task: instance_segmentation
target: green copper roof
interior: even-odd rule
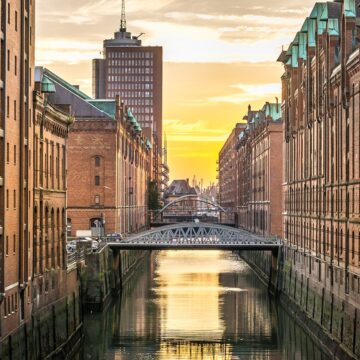
[[[132,113],[130,109],[128,109],[128,114],[127,114],[128,116],[127,117],[130,122],[133,126],[135,130],[135,131],[140,132],[142,131],[142,129],[136,118]]]
[[[306,60],[307,56],[307,37],[306,33],[299,33],[299,57],[304,60]]]
[[[54,83],[47,77],[45,76],[43,76],[41,84],[41,92],[44,93],[55,93],[56,91]]]
[[[44,75],[46,76],[52,81],[59,84],[68,90],[74,93],[84,100],[91,100],[92,98],[87,95],[60,77],[58,76],[54,73],[47,69],[45,69],[45,71]]]
[[[345,0],[344,3],[345,16],[348,17],[356,17],[356,1],[354,0]]]
[[[292,47],[291,62],[292,67],[296,68],[298,67],[298,63],[299,47],[297,45],[293,45]]]
[[[106,100],[90,99],[92,100],[88,100],[88,102],[97,108],[101,111],[105,113],[109,116],[114,119],[116,118],[116,102],[113,100]]]
[[[308,24],[309,18],[307,17],[304,22],[300,31],[304,33],[307,33],[308,31]]]
[[[289,46],[287,50],[286,55],[289,59],[286,64],[296,68],[298,65],[298,59],[300,58],[306,60],[307,56],[307,47],[316,47],[316,36],[326,32],[331,36],[339,36],[339,24],[340,8],[341,4],[328,2],[322,2],[324,3],[317,2],[314,6],[308,18],[306,18],[301,28],[300,32],[296,33],[294,39]],[[345,15],[348,17],[356,17],[356,8],[357,0],[344,0]]]
[[[316,45],[316,20],[309,18],[308,25],[308,46],[311,47],[315,47]]]
[[[272,103],[266,103],[264,106],[263,110],[265,113],[265,117],[271,117],[273,121],[276,121],[281,120],[282,114],[281,110],[281,106],[280,104]]]
[[[329,19],[328,22],[328,29],[329,35],[336,36],[338,36],[340,34],[339,27],[339,23],[338,19]]]

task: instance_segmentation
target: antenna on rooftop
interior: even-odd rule
[[[120,32],[126,32],[126,21],[125,4],[125,0],[122,0],[122,8],[121,17]]]

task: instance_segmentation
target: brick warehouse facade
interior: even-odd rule
[[[76,268],[69,269],[65,260],[65,236],[66,183],[64,179],[66,175],[66,144],[68,116],[53,107],[47,100],[48,84],[37,78],[34,69],[34,1],[1,1],[1,75],[0,158],[0,358],[22,358],[25,350],[34,357],[42,358],[65,343],[64,326],[72,325],[67,334],[71,336],[80,329],[80,313],[78,305],[78,282]],[[44,324],[44,318],[54,320],[54,331]],[[38,342],[45,338],[50,339],[51,331],[51,339],[38,348]],[[57,324],[65,318],[65,322]]]
[[[285,183],[284,232],[285,240],[296,249],[296,256],[306,258],[307,270],[329,286],[337,286],[347,293],[354,291],[354,282],[359,271],[360,260],[359,253],[360,229],[359,224],[360,214],[359,203],[360,179],[359,156],[359,104],[360,58],[356,20],[360,15],[358,6],[344,10],[339,2],[316,5],[286,53],[282,54],[281,58],[285,66],[285,73],[283,77],[283,109],[285,116]],[[327,23],[320,19],[326,9],[328,14]],[[317,32],[312,24],[317,24]]]
[[[249,105],[248,115],[244,117],[248,123],[245,130],[240,133],[236,147],[237,181],[236,207],[237,211],[237,225],[243,228],[256,233],[264,235],[275,235],[282,238],[282,192],[278,190],[282,188],[282,175],[283,141],[281,114],[280,104],[276,103],[274,104],[266,103],[260,111],[252,111]]]
[[[31,311],[30,290],[30,284],[32,276],[32,215],[33,203],[32,183],[33,165],[30,160],[33,147],[32,143],[33,109],[34,47],[34,35],[35,29],[34,22],[34,2],[15,0],[10,2],[0,1],[1,13],[1,47],[0,51],[1,57],[0,79],[1,84],[0,109],[0,338],[15,329],[22,321],[30,318]]]
[[[42,93],[43,89],[52,84],[36,70],[35,75],[33,145],[34,149],[32,158],[34,171],[33,190],[34,203],[33,220],[33,276],[32,289],[33,309],[37,310],[67,295],[68,285],[66,249],[66,209],[67,187],[66,177],[67,167],[67,141],[70,115],[55,108],[48,100],[48,94]]]
[[[93,235],[102,235],[108,233],[129,233],[144,228],[147,224],[147,187],[150,175],[151,143],[143,134],[141,127],[131,112],[121,101],[119,96],[114,100],[94,100],[47,69],[41,69],[55,85],[56,93],[49,96],[50,101],[58,106],[68,107],[74,121],[69,134],[68,163],[68,198],[67,209],[68,235],[75,236],[77,230],[92,230]]]
[[[312,318],[319,324],[351,353],[359,356],[358,335],[358,323],[360,283],[360,160],[360,129],[359,114],[360,70],[359,29],[357,25],[360,18],[359,0],[321,3],[316,4],[286,52],[282,53],[279,59],[284,65],[285,71],[282,77],[283,99],[282,107],[284,118],[284,209],[285,275],[283,287],[288,295],[296,300],[305,311],[313,306]],[[305,304],[299,295],[298,287],[305,288],[308,299]]]
[[[218,203],[228,212],[224,213],[220,213],[220,221],[223,223],[228,223],[230,224],[235,222],[236,212],[237,181],[236,160],[236,147],[237,139],[241,131],[245,130],[246,124],[237,124],[235,128],[232,131],[219,153],[218,166],[219,191],[218,196]]]

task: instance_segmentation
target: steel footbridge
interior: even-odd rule
[[[204,250],[266,250],[277,251],[282,245],[281,240],[274,237],[265,237],[248,232],[244,230],[218,224],[202,223],[180,223],[166,226],[142,232],[128,237],[121,241],[108,241],[108,246],[114,249],[123,250],[167,250],[171,249]]]

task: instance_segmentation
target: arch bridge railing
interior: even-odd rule
[[[201,197],[201,196],[193,194],[194,195],[185,195],[178,198],[165,205],[162,209],[158,210],[158,214],[162,214],[165,211],[171,206],[189,199],[192,200],[205,204],[209,205],[217,209],[221,212],[226,212],[227,210],[223,207],[215,202],[209,199]],[[200,212],[203,209],[199,209]]]

